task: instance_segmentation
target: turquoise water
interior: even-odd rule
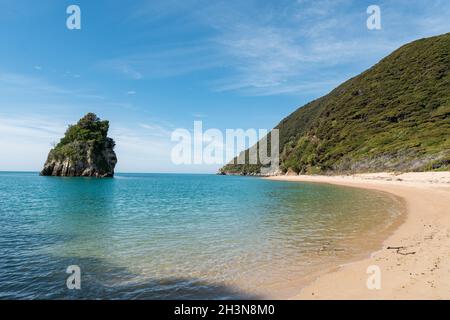
[[[296,292],[306,279],[314,273],[365,254],[379,244],[380,236],[390,227],[400,211],[400,202],[384,194],[358,189],[316,184],[277,182],[256,178],[207,175],[133,174],[117,174],[114,179],[40,177],[35,173],[21,173],[3,172],[0,176],[0,299],[39,299],[93,298],[114,299],[211,299],[287,297]],[[81,269],[81,290],[69,290],[66,286],[66,267],[77,264]]]

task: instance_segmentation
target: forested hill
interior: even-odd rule
[[[281,170],[305,174],[359,172],[449,170],[450,163],[450,33],[412,42],[400,48],[363,73],[347,81],[328,94],[303,106],[281,121],[277,126],[280,131]],[[220,169],[223,174],[259,174],[260,165],[238,165],[231,163]]]

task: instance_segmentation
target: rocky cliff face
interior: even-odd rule
[[[114,169],[117,162],[117,158],[114,149],[115,143],[113,139],[107,137],[107,133],[109,128],[109,122],[100,120],[95,114],[90,113],[85,116],[75,125],[70,126],[61,140],[49,153],[47,160],[41,173],[44,176],[55,176],[74,177],[78,176],[85,177],[97,177],[101,178],[114,176]]]

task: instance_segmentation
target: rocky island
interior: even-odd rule
[[[46,162],[43,169],[40,174],[43,176],[84,177],[96,177],[101,178],[114,176],[114,169],[117,162],[117,158],[114,151],[115,143],[113,139],[107,137],[109,126],[109,121],[103,121],[92,113],[88,113],[74,125],[70,125],[64,136],[56,146],[50,151]]]

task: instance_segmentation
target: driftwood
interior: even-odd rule
[[[394,246],[389,246],[388,245],[387,250],[396,250],[396,253],[402,255],[411,255],[416,253],[415,251],[409,252],[402,252],[400,251],[405,249],[407,248],[403,246],[399,246],[393,247]]]
[[[401,252],[398,250],[397,249],[397,253],[403,255],[412,255],[416,253],[417,252],[412,251],[414,252]]]

